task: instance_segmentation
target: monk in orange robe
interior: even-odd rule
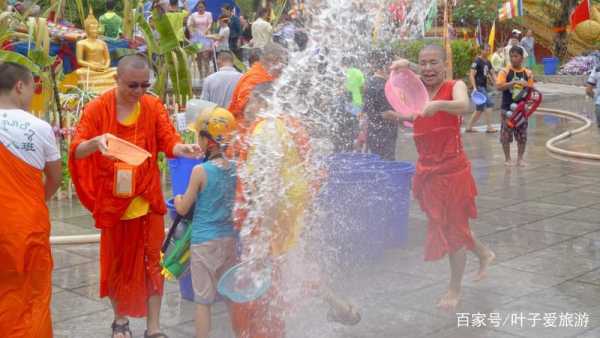
[[[160,332],[159,317],[163,285],[160,263],[160,251],[164,238],[164,223],[163,216],[166,212],[157,160],[158,153],[163,152],[169,157],[177,156],[196,157],[201,156],[199,146],[181,144],[180,138],[169,119],[167,111],[160,100],[144,93],[149,86],[150,69],[145,58],[140,56],[127,56],[120,60],[117,70],[117,88],[107,92],[86,105],[70,148],[69,167],[78,195],[83,205],[92,212],[96,225],[101,231],[100,254],[100,297],[110,297],[115,317],[112,325],[113,337],[122,338],[132,337],[127,317],[147,317],[147,329],[144,337],[167,337]],[[107,133],[130,142],[148,151],[153,156],[136,167],[129,166],[109,156],[102,156],[107,150]],[[115,180],[116,175],[130,178],[130,188],[125,187],[127,180]]]
[[[57,190],[61,181],[61,166],[60,155],[52,127],[47,123],[28,113],[35,86],[32,74],[23,66],[8,62],[0,64],[0,212],[3,220],[0,229],[0,332],[3,337],[44,338],[52,337],[52,323],[50,311],[50,304],[52,292],[51,278],[53,265],[49,240],[50,234],[50,226],[49,213],[46,202]]]
[[[246,106],[249,100],[253,90],[257,85],[271,82],[278,78],[288,61],[287,51],[281,46],[274,43],[270,43],[265,46],[259,61],[254,64],[240,79],[232,95],[232,99],[228,109],[234,116],[239,126],[244,118],[243,114]]]

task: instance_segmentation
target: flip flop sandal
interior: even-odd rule
[[[477,133],[477,131],[473,129],[465,129],[465,132],[468,133]]]
[[[499,131],[496,129],[492,129],[490,130],[486,130],[486,133],[496,133]]]
[[[146,330],[144,333],[144,338],[168,338],[168,336],[161,332],[150,335],[149,336]]]
[[[338,311],[333,307],[330,308],[327,314],[327,319],[331,322],[336,322],[348,326],[353,326],[357,324],[361,321],[361,316],[354,306],[350,305],[349,304],[345,312]]]
[[[128,335],[130,336],[128,337],[133,337],[132,333],[129,327],[129,320],[125,323],[121,324],[117,324],[114,320],[111,326],[112,330],[112,336],[110,337],[114,337],[117,334],[121,334],[126,337]]]

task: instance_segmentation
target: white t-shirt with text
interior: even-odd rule
[[[23,110],[17,109],[0,109],[0,143],[6,147],[12,154],[34,167],[41,170],[45,168],[46,162],[50,162],[60,160],[60,153],[56,142],[56,138],[52,128],[48,123]]]

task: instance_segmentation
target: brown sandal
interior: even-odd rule
[[[112,337],[116,336],[114,335],[121,334],[126,337],[129,335],[129,338],[133,337],[132,333],[129,327],[129,320],[125,323],[121,324],[117,324],[114,320],[111,326],[112,330]]]

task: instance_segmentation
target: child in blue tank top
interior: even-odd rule
[[[223,157],[223,146],[227,144],[228,137],[235,129],[235,119],[229,112],[221,108],[217,108],[208,114],[201,114],[196,122],[195,128],[199,133],[198,143],[206,155],[207,161],[193,169],[186,193],[175,197],[175,206],[178,213],[182,215],[186,215],[195,203],[192,225],[191,254],[191,270],[194,293],[194,300],[196,304],[196,325],[197,337],[208,337],[210,329],[210,307],[216,301],[217,283],[223,273],[235,264],[236,256],[236,234],[233,227],[233,212],[236,183],[236,165]]]

